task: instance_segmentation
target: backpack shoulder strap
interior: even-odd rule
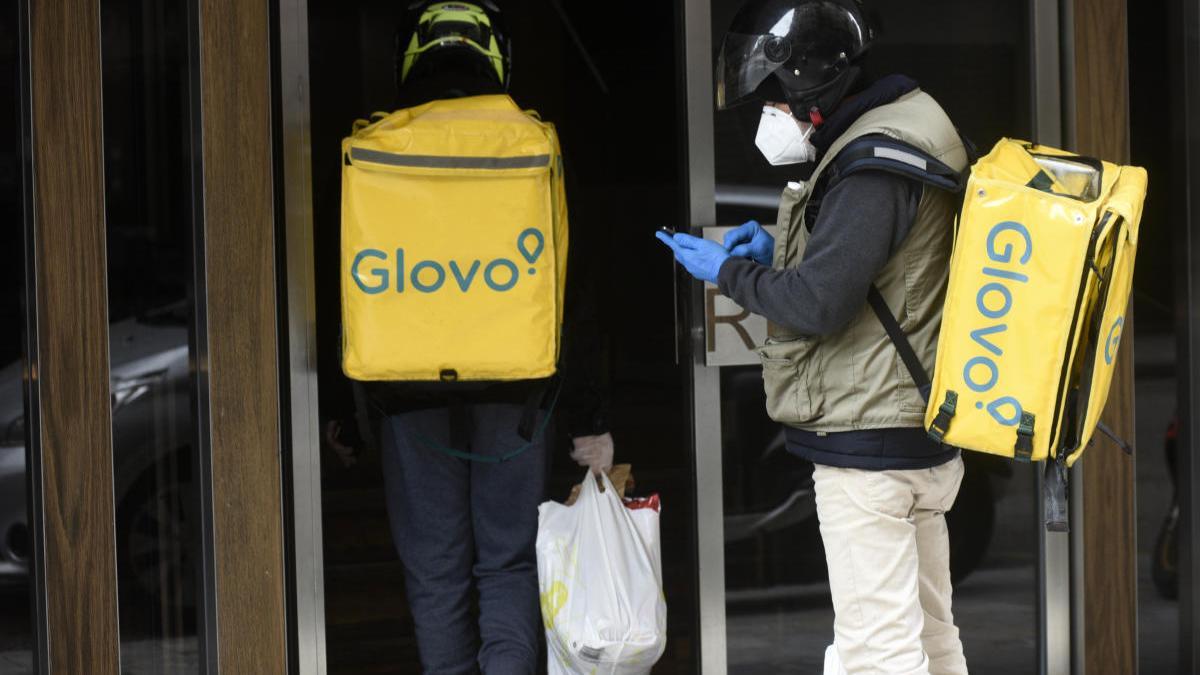
[[[856,139],[842,149],[831,165],[830,188],[838,180],[861,170],[880,170],[910,178],[927,185],[961,195],[965,190],[970,165],[977,159],[976,147],[965,137],[959,134],[968,156],[968,168],[960,172],[910,144],[879,134],[873,134]],[[868,291],[868,302],[899,354],[924,400],[928,402],[931,392],[931,381],[907,337],[876,285],[872,284]]]
[[[928,403],[931,390],[931,381],[907,337],[875,284],[871,284],[868,293],[868,302],[897,350],[924,401]]]
[[[967,171],[960,172],[912,145],[881,134],[871,134],[854,140],[839,152],[829,168],[830,187],[840,179],[862,170],[879,170],[913,179],[921,183],[954,193],[962,192],[965,187]]]

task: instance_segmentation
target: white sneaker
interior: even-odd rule
[[[823,675],[848,675],[843,667],[835,644],[831,644],[827,648],[825,653]]]

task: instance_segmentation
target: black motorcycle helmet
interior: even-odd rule
[[[786,102],[795,116],[819,124],[851,90],[861,73],[860,65],[875,36],[860,0],[749,0],[738,12],[724,38],[717,64],[717,105],[720,110],[753,99]]]
[[[431,87],[429,80],[455,80],[466,90],[458,95],[473,95],[479,93],[499,93],[507,90],[510,77],[511,57],[510,46],[499,7],[490,0],[418,0],[408,6],[405,16],[396,34],[395,65],[395,81],[401,93],[416,86],[424,90]]]

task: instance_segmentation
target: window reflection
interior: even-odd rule
[[[29,563],[32,552],[28,515],[24,389],[22,374],[22,335],[24,323],[22,300],[25,284],[20,125],[18,3],[5,3],[0,12],[0,102],[0,166],[0,258],[0,673],[32,673],[32,634]]]
[[[1181,70],[1173,67],[1170,3],[1130,3],[1129,12],[1130,151],[1133,164],[1146,167],[1152,185],[1144,205],[1139,238],[1139,261],[1135,269],[1133,307],[1135,336],[1133,350],[1136,451],[1135,467],[1139,673],[1180,673],[1180,622],[1179,555],[1180,533],[1186,526],[1179,508],[1180,479],[1178,425],[1188,411],[1178,408],[1179,377],[1186,377],[1187,368],[1176,348],[1176,329],[1186,318],[1175,314],[1189,309],[1176,299],[1175,271],[1169,261],[1179,264],[1177,214],[1184,213],[1187,194],[1163,188],[1180,182],[1174,173],[1184,166],[1178,155],[1185,150],[1163,117],[1163,92],[1179,95]]]
[[[190,291],[193,267],[190,178],[191,158],[187,85],[187,3],[182,1],[106,0],[101,4],[110,357],[114,479],[121,652],[122,665],[134,672],[177,673],[197,672],[197,587],[199,492],[193,467],[196,463],[194,389],[190,366],[189,328],[194,306]]]

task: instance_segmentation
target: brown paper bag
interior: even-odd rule
[[[617,464],[605,472],[617,490],[620,497],[624,498],[626,492],[634,489],[635,483],[632,473],[631,464]],[[582,485],[575,485],[565,503],[565,505],[570,506],[574,504],[577,499],[581,489]],[[603,485],[600,490],[603,491]]]

